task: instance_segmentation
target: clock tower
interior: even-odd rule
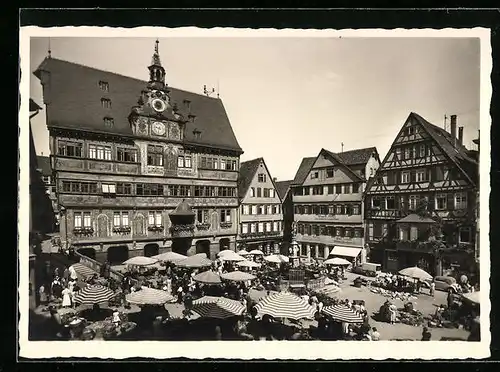
[[[144,90],[142,91],[138,101],[138,105],[133,107],[129,119],[130,123],[135,134],[140,136],[161,137],[177,141],[183,140],[183,132],[185,121],[181,113],[177,110],[176,105],[171,105],[170,92],[165,81],[165,70],[161,64],[158,47],[160,42],[156,39],[154,52],[152,58],[151,64],[148,68],[149,72],[149,80]]]

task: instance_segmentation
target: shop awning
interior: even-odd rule
[[[330,255],[346,257],[356,258],[360,253],[362,249],[361,248],[351,247],[337,246],[333,246],[335,247],[331,250]]]

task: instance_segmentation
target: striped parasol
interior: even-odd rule
[[[91,305],[104,303],[110,300],[115,297],[115,293],[107,287],[100,285],[89,285],[79,291],[78,291],[73,301],[82,305]]]
[[[335,320],[348,323],[363,323],[363,317],[350,308],[344,305],[333,305],[322,308],[322,312],[325,314],[331,316]]]
[[[227,280],[239,282],[244,282],[256,279],[256,276],[249,273],[244,272],[240,271],[235,271],[227,273],[221,274],[221,278],[225,280]]]
[[[296,295],[289,292],[276,292],[278,293],[273,293],[261,299],[259,303],[255,307],[259,315],[268,315],[277,318],[285,318],[294,320],[307,319],[314,319],[314,315],[316,311],[314,307],[309,305],[306,301]]]
[[[131,293],[126,296],[126,301],[132,304],[141,305],[162,305],[166,303],[174,300],[174,297],[166,292],[165,291],[142,286],[140,290]]]
[[[221,280],[220,275],[212,271],[205,271],[194,276],[193,279],[195,281],[206,284],[221,284]]]
[[[71,266],[79,276],[85,279],[86,278],[93,276],[95,274],[99,274],[94,270],[93,270],[86,266],[80,263],[76,263],[72,265]]]
[[[205,296],[192,302],[193,304],[192,311],[197,313],[202,317],[209,318],[224,319],[232,317],[241,315],[247,309],[240,302],[223,297]]]

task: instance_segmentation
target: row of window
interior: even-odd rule
[[[435,195],[433,203],[429,201],[429,197],[417,195],[409,195],[408,200],[403,196],[399,196],[399,208],[396,204],[396,197],[392,196],[373,196],[371,200],[371,205],[373,209],[389,210],[393,210],[404,207],[406,204],[409,210],[416,210],[420,205],[428,209],[442,210],[451,209],[448,202],[448,198],[453,198],[453,209],[459,210],[460,209],[467,209],[468,205],[467,192],[459,192],[451,195],[447,193],[440,193]]]
[[[277,204],[269,205],[248,205],[244,204],[246,205],[242,205],[242,214],[245,215],[267,215],[278,214],[282,213],[282,210],[281,205]]]
[[[449,169],[439,166],[437,166],[430,169],[427,168],[423,169],[418,169],[409,171],[393,172],[389,172],[381,177],[384,184],[390,185],[399,183],[404,184],[415,182],[431,182],[429,181],[437,182],[442,181],[446,179],[459,179],[460,176],[456,169]]]
[[[269,188],[251,187],[250,190],[250,197],[256,197],[273,198],[276,196],[276,192],[273,188]]]
[[[77,211],[73,213],[74,222],[74,228],[88,228],[92,227],[92,223],[91,212],[83,212]],[[115,211],[113,214],[113,227],[130,227],[129,211]],[[155,227],[165,226],[164,223],[162,211],[148,211],[148,226]],[[198,223],[208,223],[210,210],[197,210],[196,214]],[[230,209],[222,209],[218,211],[220,220],[220,222],[230,222],[232,221]]]
[[[297,226],[297,233],[304,235],[321,236],[319,235],[326,236],[337,237],[360,238],[363,236],[364,232],[363,228],[355,227],[341,227],[309,224],[299,223]]]
[[[119,147],[116,150],[116,155],[114,158],[112,152],[112,147],[108,145],[104,145],[88,144],[87,158],[101,160],[116,160],[122,162],[129,162],[134,163],[138,162],[138,149]],[[209,157],[201,156],[200,168],[227,170],[237,171],[237,160],[229,159],[220,159],[213,157]],[[84,157],[83,143],[70,141],[58,141],[58,155],[73,157]],[[164,166],[164,148],[160,145],[147,145],[147,165],[154,166]],[[180,150],[177,159],[177,164],[178,168],[192,168],[192,154],[187,150],[184,151]]]
[[[340,184],[330,185],[322,186],[324,185],[316,186],[310,186],[298,187],[294,188],[294,195],[300,196],[309,195],[314,195],[337,194],[344,194],[359,193],[361,188],[361,183],[350,183],[348,184]]]
[[[241,230],[242,234],[255,233],[278,232],[282,230],[282,221],[274,221],[272,222],[247,223],[241,223]]]
[[[426,144],[398,147],[395,148],[395,154],[398,160],[405,160],[421,158],[426,157],[431,155],[431,146]]]
[[[294,213],[297,214],[328,215],[361,215],[361,204],[334,204],[332,205],[298,205],[294,206]]]
[[[208,197],[236,197],[236,187],[217,186],[202,186],[180,185],[172,185],[137,183],[104,183],[72,181],[62,181],[62,192],[68,193],[89,194],[120,195],[157,196]]]
[[[207,169],[215,169],[226,170],[237,171],[238,167],[237,160],[231,159],[220,159],[216,157],[202,156],[200,160],[200,168]]]

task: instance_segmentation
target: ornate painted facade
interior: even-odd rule
[[[274,180],[267,167],[263,157],[241,163],[240,176],[238,183],[238,191],[240,199],[239,220],[237,243],[239,248],[249,250],[258,249],[267,254],[279,253],[283,238],[283,220],[282,201],[279,194]]]
[[[332,256],[341,256],[354,260],[363,260],[364,242],[364,220],[362,204],[366,181],[374,175],[379,166],[379,157],[375,147],[335,153],[322,149],[317,157],[303,159],[291,187],[294,213],[293,220],[296,240],[300,247],[299,255],[303,259],[313,258],[322,260]]]
[[[395,271],[409,266],[418,265],[434,275],[441,275],[451,269],[470,271],[475,242],[476,185],[478,176],[478,163],[462,143],[463,128],[459,128],[457,137],[456,115],[451,116],[451,134],[430,123],[415,113],[411,113],[400,130],[374,179],[368,183],[365,202],[367,226],[366,239],[370,246],[370,257],[373,262],[381,263],[386,270]]]
[[[235,137],[221,100],[169,87],[165,81],[166,71],[161,65],[157,43],[149,70],[149,81],[143,81],[51,58],[45,59],[35,72],[43,87],[50,141],[51,159],[57,198],[61,213],[60,225],[61,239],[86,254],[119,263],[136,254],[150,256],[172,248],[182,254],[204,253],[213,257],[221,248],[235,247],[238,211],[237,181],[241,149]],[[183,203],[193,210],[192,229],[185,229],[181,223],[176,223],[172,214]],[[173,244],[174,239],[181,239],[183,244]]]

